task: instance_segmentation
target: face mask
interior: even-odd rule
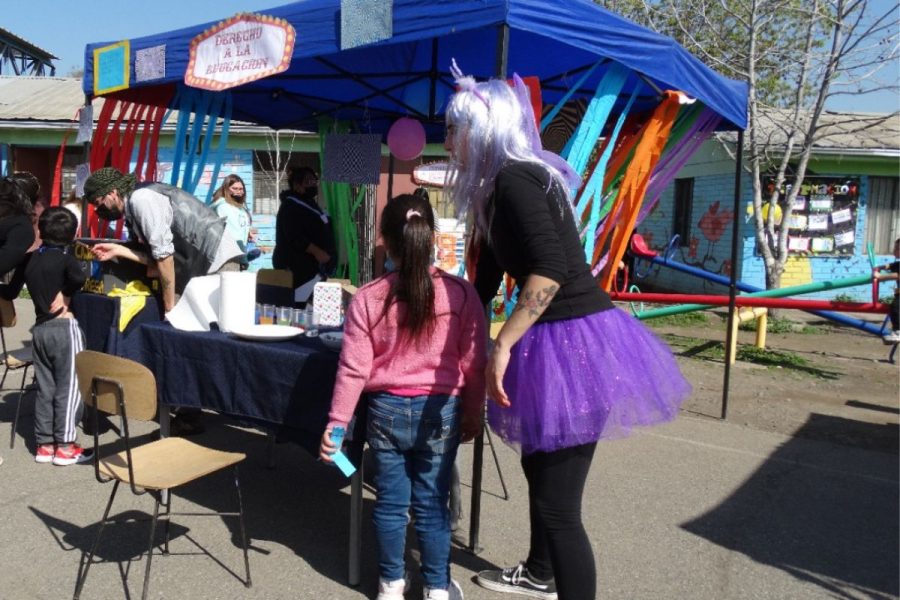
[[[306,188],[303,192],[299,194],[301,199],[308,200],[314,200],[317,196],[317,189],[313,187],[314,188]]]
[[[242,193],[240,194],[232,194],[232,199],[234,199],[236,201],[243,201],[244,197],[244,194]]]
[[[123,212],[116,208],[108,208],[104,206],[96,206],[95,209],[96,214],[102,219],[108,221],[114,221],[119,220],[123,216]]]

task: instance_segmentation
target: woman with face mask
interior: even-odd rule
[[[252,217],[246,201],[246,187],[241,177],[235,174],[227,175],[222,184],[214,195],[214,200],[211,206],[221,218],[225,219],[227,229],[245,254],[241,261],[242,270],[246,269],[251,261],[259,256],[260,251],[249,245],[255,241],[255,235],[251,229]]]
[[[329,215],[317,204],[318,186],[318,175],[309,167],[300,167],[292,170],[289,179],[290,189],[283,191],[280,196],[281,203],[276,219],[276,244],[273,256],[273,266],[277,269],[288,269],[292,271],[295,290],[295,302],[303,304],[308,300],[315,282],[325,280],[335,257],[335,242]]]

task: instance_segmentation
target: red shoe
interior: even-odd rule
[[[91,460],[93,453],[89,450],[85,450],[75,442],[70,444],[58,446],[52,460],[53,464],[59,466],[65,466],[85,462]]]
[[[35,462],[40,463],[50,463],[53,461],[55,454],[55,444],[39,444],[36,450],[35,457]]]

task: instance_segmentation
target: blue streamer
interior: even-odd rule
[[[542,133],[549,124],[553,120],[568,101],[580,88],[589,77],[604,60],[601,60],[596,63],[585,72],[579,79],[554,106],[551,110],[540,122],[540,130]]]
[[[198,144],[201,149],[199,157],[195,159],[196,163],[195,173],[188,183],[189,187],[188,191],[194,195],[204,172],[213,138],[213,133],[218,122],[218,117],[224,103],[224,95],[220,93],[211,93],[207,92],[203,94],[205,113],[201,122],[201,127],[202,133],[199,135]],[[215,184],[215,179],[210,184],[211,186]]]
[[[215,187],[225,154],[229,134],[233,103],[232,102],[232,96],[230,92],[225,92],[223,121],[220,134],[219,147],[216,154],[216,157],[210,185],[207,193],[206,202],[209,205],[215,190]]]
[[[618,63],[612,63],[600,82],[581,122],[575,133],[566,145],[563,155],[576,172],[582,176],[597,140],[602,132],[604,126],[629,74],[629,70]]]
[[[607,145],[596,166],[578,204],[583,207],[587,200],[594,196],[588,223],[586,227],[585,244],[585,255],[589,263],[593,260],[596,237],[595,233],[599,223],[602,200],[602,186],[605,176],[606,169],[614,147],[627,116],[636,98],[641,85],[637,84],[634,89],[626,105],[620,114],[613,131],[610,135],[610,141]],[[582,214],[583,209],[576,214]]]
[[[177,187],[181,169],[181,163],[184,152],[184,148],[191,111],[190,108],[190,98],[193,94],[193,90],[189,89],[184,86],[180,86],[179,94],[180,100],[178,107],[179,113],[175,131],[173,163],[170,184]]]
[[[190,137],[190,146],[186,157],[183,175],[182,176],[182,188],[190,193],[194,193],[193,178],[194,168],[197,161],[196,157],[198,148],[202,137],[201,133],[209,110],[212,99],[212,94],[196,91],[192,94],[195,101],[193,108],[193,113],[194,117]]]

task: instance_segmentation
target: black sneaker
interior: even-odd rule
[[[519,563],[516,567],[512,567],[501,570],[488,570],[478,573],[475,580],[478,584],[487,589],[500,592],[514,593],[546,600],[557,600],[555,580],[551,579],[546,581],[539,580],[530,575],[524,563]]]

